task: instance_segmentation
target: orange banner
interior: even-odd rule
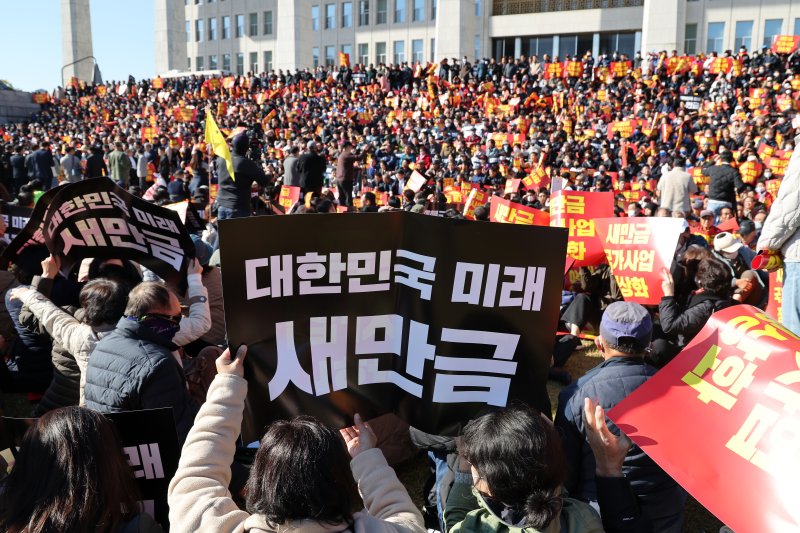
[[[550,226],[550,215],[543,211],[504,199],[498,196],[492,196],[490,202],[490,220],[493,222],[525,225]]]

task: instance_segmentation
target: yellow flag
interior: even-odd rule
[[[205,141],[212,146],[214,152],[225,160],[227,169],[232,180],[235,181],[232,157],[227,143],[216,122],[210,109],[206,110],[205,137]]]

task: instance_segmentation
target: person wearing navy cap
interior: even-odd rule
[[[604,361],[586,374],[575,383],[561,390],[555,424],[562,430],[567,461],[571,468],[565,486],[571,497],[587,501],[599,510],[595,477],[595,460],[587,439],[587,432],[583,416],[584,398],[596,399],[607,412],[655,374],[657,370],[645,362],[645,354],[649,349],[653,327],[652,320],[647,310],[639,304],[622,301],[612,303],[607,307],[601,320],[596,344],[603,356]],[[642,514],[651,524],[654,533],[681,533],[686,492],[634,443],[628,452],[623,465],[623,471],[639,501]],[[615,426],[608,424],[613,432],[619,432]]]

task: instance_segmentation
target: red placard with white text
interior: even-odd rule
[[[619,289],[625,300],[645,305],[658,304],[664,294],[661,287],[663,268],[669,269],[673,259],[679,235],[683,230],[681,219],[662,217],[601,218],[595,221],[598,236]]]
[[[695,338],[677,357],[608,413],[609,418],[700,503],[736,532],[800,532],[800,507],[797,503],[797,482],[800,472],[800,339],[757,308],[739,305],[716,312]]]
[[[596,237],[595,224],[595,219],[599,218],[614,217],[614,196],[612,192],[585,192],[560,190],[553,193],[550,203],[551,226],[569,228],[569,236],[567,253],[575,262],[575,267],[586,266],[594,266],[605,263],[605,256],[602,245]]]
[[[490,202],[490,218],[491,222],[508,223],[525,225],[550,226],[550,215],[546,212],[527,206],[504,199],[498,196],[492,196]]]

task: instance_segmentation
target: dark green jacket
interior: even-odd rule
[[[522,528],[505,523],[491,511],[488,505],[480,494],[473,490],[471,486],[457,481],[452,488],[447,499],[444,515],[447,533],[603,533],[604,529],[600,517],[588,504],[569,498],[564,498],[563,507],[558,519],[552,521],[547,528],[540,530],[529,528]]]

